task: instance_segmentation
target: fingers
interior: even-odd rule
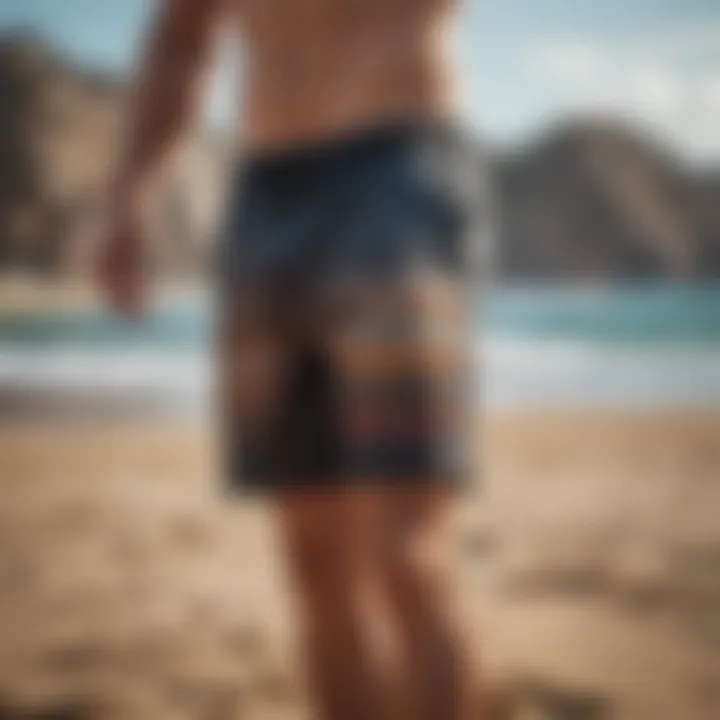
[[[111,280],[105,284],[104,292],[106,301],[112,310],[129,319],[138,320],[142,318],[147,308],[147,304],[144,289],[137,283],[133,281],[118,280]]]
[[[147,305],[147,284],[143,257],[137,239],[117,234],[110,237],[105,244],[98,268],[98,282],[102,296],[112,310],[127,318],[137,320],[143,315]]]

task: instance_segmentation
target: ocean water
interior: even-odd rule
[[[491,406],[572,405],[605,405],[629,407],[668,406],[720,406],[720,284],[696,286],[639,286],[619,288],[513,286],[498,288],[478,302],[474,331],[477,356],[476,389]],[[190,294],[167,299],[148,319],[137,325],[94,310],[0,317],[0,399],[10,391],[14,398],[50,394],[122,398],[144,396],[158,402],[195,406],[206,404],[211,386],[212,309],[200,296]]]

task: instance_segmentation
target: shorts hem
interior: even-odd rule
[[[405,474],[399,473],[354,475],[350,474],[339,474],[331,477],[315,475],[311,476],[294,476],[286,478],[245,476],[232,479],[224,485],[225,491],[232,496],[244,495],[253,496],[271,496],[288,492],[298,492],[351,491],[364,488],[393,490],[414,489],[445,488],[462,490],[476,486],[474,472],[461,470],[445,471],[432,471],[434,472]]]

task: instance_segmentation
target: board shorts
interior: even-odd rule
[[[450,123],[416,123],[371,129],[354,137],[303,146],[275,155],[246,157],[231,188],[230,210],[219,248],[219,398],[223,457],[230,488],[267,491],[455,485],[470,477],[472,446],[469,427],[474,401],[471,337],[473,301],[477,287],[476,259],[483,242],[478,238],[481,176],[478,154],[466,134]]]

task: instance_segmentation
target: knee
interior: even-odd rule
[[[359,574],[349,554],[321,533],[309,533],[306,537],[297,538],[289,553],[290,577],[294,591],[305,613],[314,624],[326,625],[350,622],[354,615],[359,593]]]
[[[394,544],[385,554],[383,585],[387,599],[392,609],[400,619],[412,623],[435,612],[442,603],[449,587],[449,568],[447,558],[441,544],[429,538],[411,537]]]

